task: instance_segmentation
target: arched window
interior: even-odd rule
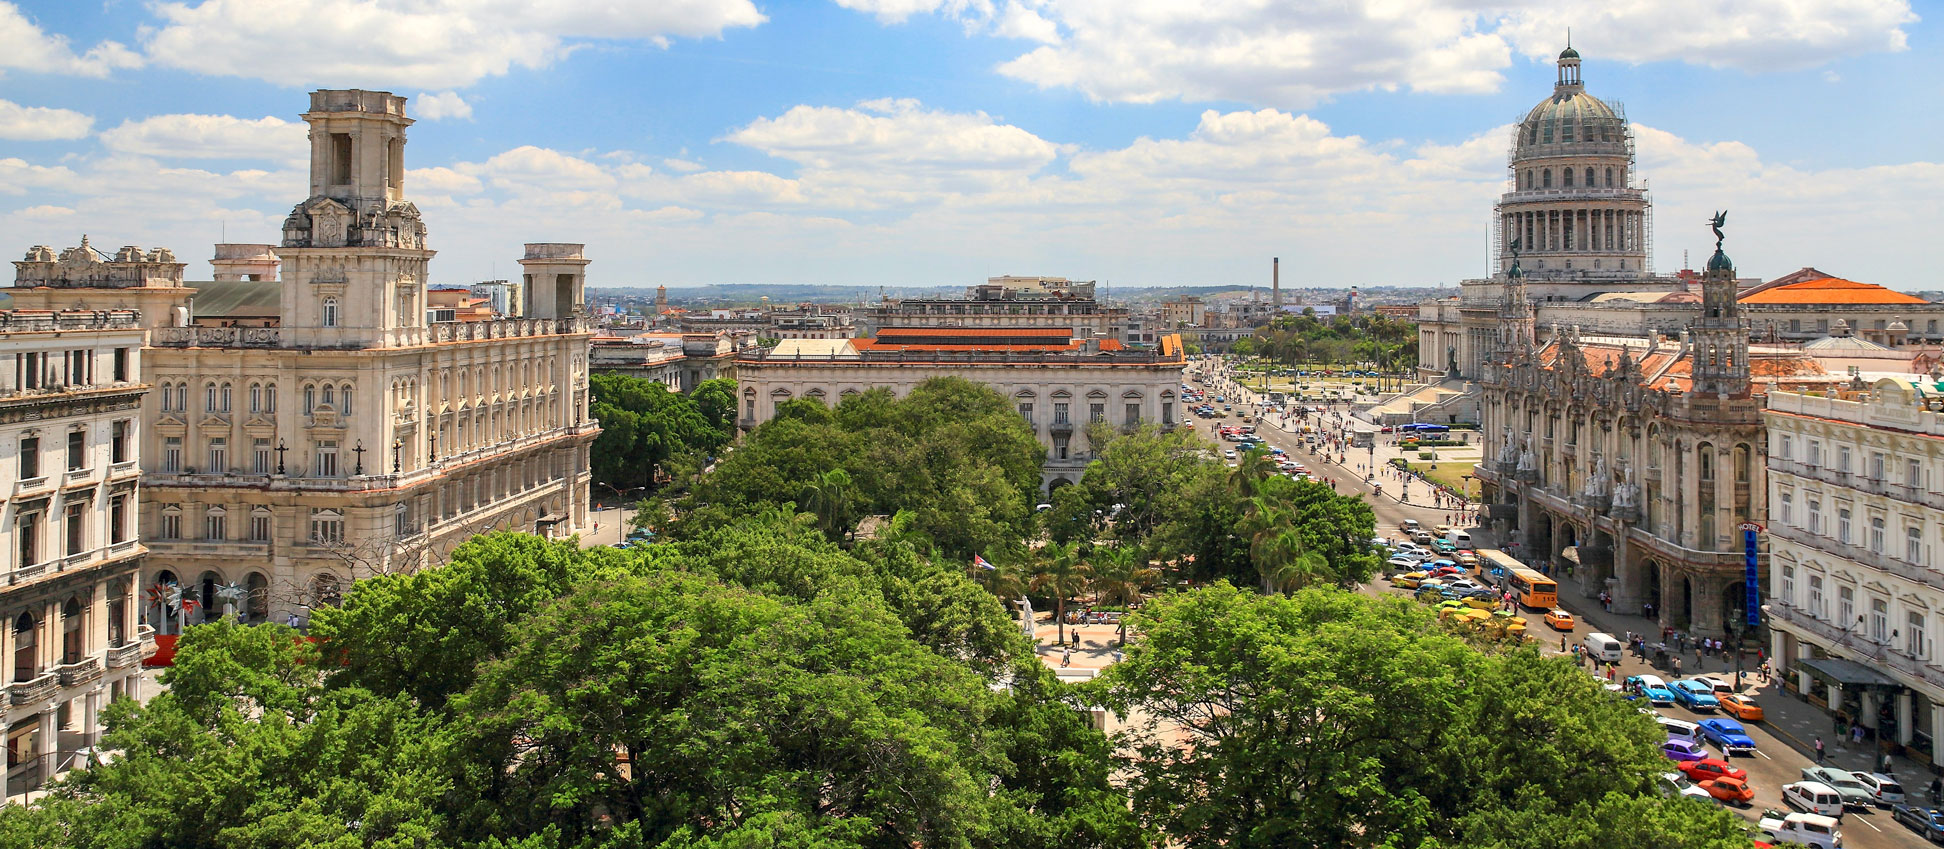
[[[326,297],[322,303],[322,326],[328,328],[338,326],[339,301],[334,297]]]
[[[1574,187],[1574,171],[1571,167],[1562,169],[1562,186],[1567,188]]]
[[[350,384],[345,384],[340,387],[340,400],[338,408],[341,415],[347,416],[351,415],[352,409],[352,388]]]
[[[1541,173],[1542,179],[1542,188],[1552,188],[1552,171],[1549,169],[1543,169]]]
[[[1714,479],[1713,460],[1714,452],[1710,444],[1703,443],[1697,446],[1697,468],[1700,481],[1710,481]]]
[[[265,576],[258,572],[251,572],[245,579],[245,595],[241,617],[243,621],[253,624],[261,623],[267,620],[268,610],[268,583]]]
[[[83,607],[77,599],[69,598],[62,607],[63,632],[62,655],[62,664],[71,664],[80,662],[84,653],[84,644],[85,631],[83,625]]]
[[[329,383],[322,385],[322,392],[321,403],[326,406],[330,406],[334,408],[336,399],[334,387]]]
[[[224,382],[220,388],[219,398],[220,404],[220,410],[225,413],[231,412],[232,406],[232,387],[230,383]]]
[[[306,384],[303,389],[304,402],[303,403],[304,412],[308,415],[313,413],[316,405],[315,386],[310,384]]]
[[[249,410],[252,414],[263,412],[262,401],[262,385],[257,383],[252,383],[249,387]]]
[[[1595,186],[1595,173],[1593,167],[1586,167],[1584,174],[1584,181],[1583,185],[1590,188]]]
[[[1614,169],[1610,167],[1605,168],[1605,188],[1613,188],[1614,184]]]
[[[1751,450],[1748,444],[1738,444],[1735,449],[1734,462],[1735,479],[1737,483],[1746,483],[1750,482],[1751,466]]]
[[[215,383],[206,383],[205,388],[205,412],[214,412],[218,410],[218,391]]]
[[[275,383],[270,383],[265,386],[264,411],[274,413],[277,408],[277,391]]]
[[[37,624],[31,613],[24,612],[15,620],[14,627],[13,640],[15,647],[15,682],[28,681],[38,676],[39,668],[37,662]]]

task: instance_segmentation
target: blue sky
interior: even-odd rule
[[[304,190],[303,92],[316,87],[386,89],[414,98],[407,193],[427,215],[437,282],[458,283],[511,273],[522,241],[586,241],[596,286],[760,282],[960,285],[994,273],[1044,273],[1133,285],[1261,283],[1275,254],[1296,285],[1448,284],[1484,272],[1490,204],[1502,186],[1509,124],[1551,91],[1554,57],[1572,26],[1590,92],[1625,104],[1638,129],[1640,169],[1656,195],[1656,268],[1670,271],[1707,243],[1706,213],[1731,209],[1730,248],[1746,275],[1775,276],[1805,265],[1902,289],[1944,288],[1929,250],[1944,201],[1944,58],[1932,9],[1902,0],[1645,0],[1544,10],[1518,0],[1332,0],[1328,2],[1073,0],[212,0],[0,3],[0,232],[9,251],[39,244],[168,245],[201,277],[213,241],[270,241]]]

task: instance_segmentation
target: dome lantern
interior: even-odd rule
[[[1559,56],[1557,62],[1559,71],[1557,87],[1562,92],[1583,90],[1583,83],[1580,72],[1580,54],[1569,45]]]

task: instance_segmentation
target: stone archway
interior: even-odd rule
[[[1649,618],[1662,625],[1667,624],[1664,596],[1663,576],[1664,566],[1652,558],[1644,558],[1641,562],[1639,579],[1645,583],[1642,601],[1653,606],[1652,614]]]
[[[1617,600],[1622,594],[1618,586],[1614,557],[1614,541],[1609,533],[1596,527],[1584,536],[1576,549],[1581,594],[1588,598],[1596,598],[1602,590],[1607,591]]]
[[[1523,528],[1523,532],[1514,536],[1518,549],[1513,556],[1533,569],[1549,572],[1554,551],[1552,547],[1554,519],[1551,515],[1535,508],[1531,513],[1530,527]]]
[[[1580,530],[1571,522],[1561,518],[1549,516],[1548,520],[1551,527],[1551,536],[1549,542],[1549,554],[1547,561],[1550,565],[1549,573],[1558,576],[1571,575],[1578,578],[1578,550],[1580,539]]]

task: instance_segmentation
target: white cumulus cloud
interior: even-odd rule
[[[1845,56],[1907,49],[1904,27],[1917,20],[1907,0],[1619,0],[1598,4],[1535,4],[1513,0],[1231,0],[1190,4],[1172,0],[1008,0],[1004,3],[940,0],[838,0],[841,4],[894,24],[916,14],[937,13],[962,21],[968,32],[1042,43],[998,66],[999,73],[1045,88],[1073,89],[1099,101],[1147,103],[1168,100],[1237,102],[1301,109],[1347,92],[1402,89],[1438,93],[1497,91],[1514,51],[1536,58],[1556,54],[1570,26],[1590,59],[1635,63],[1669,61],[1763,71],[1817,66]]]
[[[472,116],[472,106],[455,92],[448,91],[440,93],[420,93],[411,103],[412,114],[427,120],[470,120]]]
[[[60,140],[82,138],[90,133],[94,118],[76,111],[57,108],[25,106],[0,98],[0,139],[28,141]]]
[[[101,133],[101,141],[105,147],[118,153],[170,158],[271,160],[288,164],[308,162],[309,143],[305,124],[268,116],[252,120],[228,115],[168,114],[129,121]]]
[[[284,85],[363,86],[379,85],[445,89],[464,87],[486,77],[504,74],[514,67],[543,69],[590,40],[638,40],[665,47],[671,37],[719,37],[726,29],[757,26],[766,19],[750,0],[552,0],[536,3],[519,0],[201,0],[197,2],[160,2],[152,7],[162,23],[148,32],[143,44],[152,62],[205,74],[254,78]]]
[[[0,1],[0,68],[91,77],[104,77],[114,70],[141,67],[141,57],[120,43],[105,41],[80,53],[76,53],[64,36],[48,34],[26,16],[15,3]]]

